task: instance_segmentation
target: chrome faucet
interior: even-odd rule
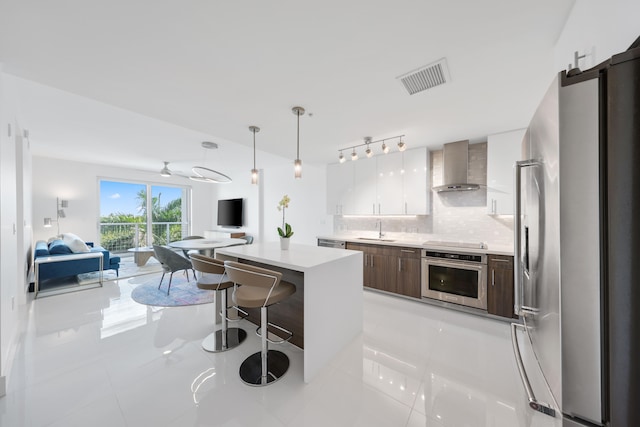
[[[377,224],[376,224],[379,228],[379,237],[377,238],[381,239],[385,235],[382,231],[382,221],[380,218],[378,221],[377,219]]]

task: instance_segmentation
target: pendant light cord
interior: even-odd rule
[[[299,124],[300,112],[298,109],[297,114],[297,155],[296,159],[298,159],[300,158],[299,153]]]

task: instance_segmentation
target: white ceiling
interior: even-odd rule
[[[253,144],[249,124],[263,128],[257,136],[258,149],[294,159],[297,121],[290,108],[299,104],[309,112],[300,119],[300,156],[306,163],[336,162],[338,149],[361,143],[365,135],[378,139],[405,133],[408,146],[436,146],[459,139],[480,140],[489,134],[524,127],[553,77],[553,47],[575,0],[464,0],[452,1],[418,0],[382,1],[375,0],[275,1],[253,0],[184,2],[175,0],[98,1],[70,0],[43,2],[0,0],[0,60],[6,73],[58,89],[36,86],[30,105],[25,108],[34,153],[100,163],[160,169],[163,160],[186,161],[202,159],[201,139],[210,139],[223,145],[231,141],[247,146]],[[412,96],[407,94],[396,77],[446,56],[452,82]]]

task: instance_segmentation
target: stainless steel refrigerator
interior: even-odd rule
[[[524,324],[512,324],[514,352],[531,409],[562,419],[562,426],[640,426],[640,37],[628,50],[587,71],[561,72],[554,81],[536,112],[523,141],[523,161],[516,163],[515,255],[515,308]],[[530,379],[542,373],[542,387]]]

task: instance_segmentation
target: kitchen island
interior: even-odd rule
[[[292,330],[297,340],[292,339],[292,343],[304,349],[304,381],[308,383],[329,361],[362,331],[363,311],[363,252],[298,244],[291,244],[289,250],[282,251],[278,242],[230,247],[216,250],[216,258],[226,260],[234,260],[283,272],[283,280],[296,284],[296,293],[286,300],[269,308],[269,321]]]

